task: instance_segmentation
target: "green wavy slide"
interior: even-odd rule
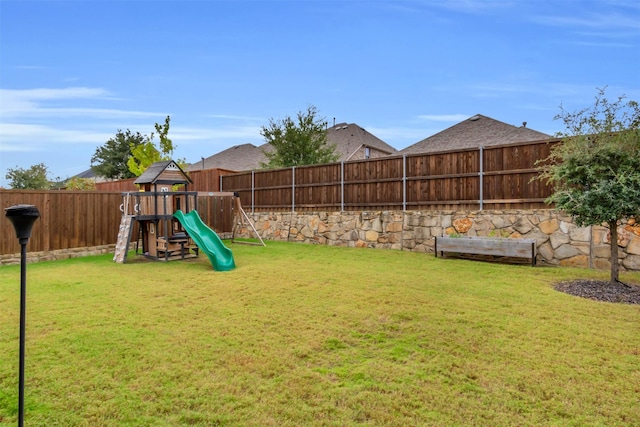
[[[222,241],[216,233],[203,222],[196,210],[193,210],[186,214],[179,209],[173,215],[182,225],[187,233],[195,242],[201,251],[205,253],[209,259],[215,271],[228,271],[235,268],[235,264],[232,252]]]

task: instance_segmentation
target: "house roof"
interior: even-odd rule
[[[356,124],[339,123],[327,129],[327,144],[336,144],[336,151],[339,155],[338,161],[348,161],[360,147],[370,147],[391,155],[398,151],[394,148]],[[266,143],[258,147],[248,143],[229,148],[188,166],[188,170],[195,170],[216,168],[239,171],[259,169],[261,163],[267,160],[262,152],[271,150],[271,145]]]
[[[475,148],[483,146],[502,145],[512,143],[549,139],[553,136],[525,127],[526,123],[519,127],[508,124],[483,115],[477,114],[436,134],[422,140],[400,151],[404,154],[412,154],[443,151],[458,149]]]
[[[355,123],[339,123],[327,129],[327,140],[328,144],[336,144],[336,151],[340,156],[339,160],[344,161],[351,160],[352,156],[362,147],[368,147],[376,149],[390,155],[396,153],[397,150],[379,138],[370,133]]]
[[[90,168],[80,173],[73,176],[72,178],[78,178],[83,179],[96,178],[96,175],[92,168]]]
[[[154,163],[147,168],[134,182],[134,184],[145,184],[166,183],[174,185],[175,184],[182,184],[191,183],[192,181],[180,167],[179,165],[172,160],[167,160]]]
[[[243,171],[247,170],[258,169],[261,162],[265,160],[261,147],[257,147],[252,144],[248,143],[231,147],[218,153],[208,157],[203,160],[194,163],[188,166],[188,170],[192,170],[211,169],[216,168],[237,171]]]
[[[97,183],[105,182],[111,180],[106,178],[95,174],[94,170],[90,168],[82,172],[71,177],[71,179],[76,178],[86,179],[90,179],[96,182]]]

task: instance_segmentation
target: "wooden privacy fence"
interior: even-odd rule
[[[102,182],[96,183],[96,190],[100,191],[121,192],[126,192],[139,191],[138,186],[134,184],[135,178],[131,178],[129,179],[125,179],[114,181]]]
[[[258,211],[455,210],[548,208],[544,201],[552,192],[542,181],[531,179],[537,176],[536,161],[547,158],[552,147],[560,141],[556,139],[473,149],[393,157],[273,170],[264,170],[235,174],[215,169],[189,172],[193,183],[189,190],[198,191],[198,210],[204,222],[219,233],[231,232],[233,225],[233,204],[208,193],[217,191],[238,192],[245,210]],[[31,204],[37,206],[42,216],[35,223],[29,245],[29,251],[44,251],[111,244],[116,242],[121,215],[119,207],[122,202],[121,191],[137,191],[131,182],[98,184],[102,187],[106,184],[124,186],[107,191],[34,191],[0,190],[0,203],[3,209],[16,204]],[[10,221],[6,219],[0,220],[0,254],[18,253],[20,248]]]
[[[26,204],[35,205],[40,213],[40,218],[34,224],[28,250],[34,252],[115,244],[121,219],[120,206],[123,202],[122,194],[118,192],[0,190],[0,204],[2,208],[2,219],[0,219],[0,255],[19,253],[20,247],[12,224],[5,216],[4,209],[17,204]],[[233,215],[235,207],[232,198],[213,195],[206,193],[198,193],[197,202],[197,209],[204,222],[218,233],[231,233],[233,226]]]
[[[103,245],[115,243],[121,216],[119,206],[122,202],[122,198],[119,193],[76,191],[42,191],[0,190],[0,198],[4,216],[4,209],[10,206],[18,204],[28,204],[35,205],[40,213],[40,217],[35,223],[32,230],[32,236],[28,245],[28,251],[47,251],[80,247],[86,247]],[[1,223],[2,238],[0,242],[0,254],[9,254],[21,252],[12,224],[4,217]]]
[[[560,141],[555,139],[540,141],[425,154],[420,154],[272,170],[262,170],[222,176],[222,191],[239,192],[243,206],[252,211],[371,210],[433,210],[532,209],[549,207],[543,202],[551,193],[551,188],[539,180],[533,180],[539,173],[536,168],[536,161],[548,158],[551,148]]]
[[[212,195],[199,191],[197,199],[197,210],[204,223],[218,233],[231,233],[233,230],[234,222],[235,204],[233,198],[217,195]]]

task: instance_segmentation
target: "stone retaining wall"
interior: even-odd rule
[[[454,234],[472,236],[515,237],[536,238],[539,265],[556,265],[594,268],[606,270],[610,269],[610,236],[607,228],[598,226],[592,227],[577,227],[571,217],[554,210],[535,210],[486,211],[462,212],[445,211],[405,212],[398,211],[352,212],[248,213],[262,238],[269,240],[291,241],[339,246],[376,248],[434,253],[434,237]],[[619,253],[621,270],[640,270],[640,225],[631,220],[619,228]],[[241,228],[238,236],[253,237],[251,228]]]
[[[340,246],[402,250],[430,253],[434,253],[434,237],[455,234],[471,236],[511,237],[536,238],[539,265],[556,265],[594,268],[606,270],[610,269],[610,234],[606,227],[577,227],[571,217],[554,210],[515,210],[510,211],[490,211],[460,212],[447,211],[403,212],[398,211],[354,212],[247,213],[263,239]],[[618,244],[621,270],[640,271],[640,224],[632,220],[618,228]],[[115,244],[83,248],[76,248],[44,252],[27,252],[28,262],[46,261],[109,253],[113,253]],[[20,264],[20,254],[0,255],[0,265]],[[245,227],[238,230],[237,237],[253,237],[251,228]]]
[[[44,261],[58,260],[92,255],[96,255],[108,253],[113,253],[115,249],[115,244],[108,245],[78,248],[64,249],[51,251],[35,252],[29,252],[27,247],[27,262],[30,263]],[[21,253],[14,254],[0,255],[0,265],[5,265],[20,264]]]

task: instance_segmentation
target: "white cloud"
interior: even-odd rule
[[[12,68],[20,70],[42,70],[46,69],[46,67],[38,65],[17,65],[13,67]]]
[[[514,6],[515,2],[510,0],[447,0],[449,1],[435,2],[430,2],[429,5],[436,6],[459,12],[472,14],[487,13],[499,9],[510,8]]]
[[[441,122],[459,122],[465,120],[470,117],[470,115],[460,114],[444,114],[440,115],[419,115],[418,118],[422,120]]]
[[[638,24],[638,17],[636,16],[618,13],[596,13],[592,14],[580,16],[573,15],[569,16],[565,15],[561,16],[546,16],[538,15],[531,18],[534,22],[548,26],[585,28],[594,29],[605,29],[613,31],[616,33],[625,32],[631,29],[631,34],[640,32],[640,27]]]
[[[515,83],[507,83],[498,81],[494,82],[489,81],[470,84],[464,91],[475,97],[484,98],[497,98],[507,96],[529,96],[543,94],[553,94],[553,98],[571,96],[582,96],[585,94],[594,94],[596,88],[602,85],[599,81],[592,84],[581,84],[554,82],[542,82],[536,79],[526,79]]]
[[[78,87],[69,87],[61,89],[41,88],[21,90],[9,89],[0,89],[1,102],[0,107],[0,152],[7,156],[11,153],[64,152],[71,145],[100,146],[115,135],[117,129],[136,129],[140,118],[152,118],[165,117],[166,113],[135,111],[113,108],[100,108],[100,103],[119,101],[110,91],[100,88]],[[217,114],[210,116],[222,125],[207,124],[203,127],[195,126],[172,126],[170,136],[180,149],[189,151],[203,145],[228,145],[239,141],[256,143],[261,140],[260,127],[254,123],[260,118],[238,115]],[[148,134],[154,130],[148,124],[142,132]]]
[[[50,151],[53,146],[71,144],[101,145],[114,135],[116,130],[110,121],[121,124],[124,119],[132,119],[163,116],[161,113],[105,108],[95,108],[94,103],[119,101],[110,91],[101,88],[79,87],[61,88],[7,89],[0,89],[0,152]]]
[[[79,107],[75,106],[71,107],[47,107],[45,103],[54,101],[58,103],[81,99],[90,100],[112,101],[117,99],[109,92],[100,88],[70,87],[62,89],[52,89],[44,88],[20,90],[8,89],[0,89],[0,97],[2,101],[0,105],[0,116],[3,120],[8,117],[19,118],[26,118],[35,117],[39,119],[50,117],[73,116],[81,116],[102,118],[141,117],[151,117],[161,115],[161,113],[123,110],[103,108]]]
[[[484,83],[479,83],[471,85],[471,94],[478,97],[484,97],[495,98],[504,96],[506,94],[518,94],[536,92],[540,89],[539,88],[528,84],[510,84],[502,82],[488,82]]]
[[[195,141],[213,141],[221,139],[242,139],[257,140],[262,138],[259,132],[261,128],[254,126],[227,126],[220,128],[193,128],[181,127],[171,128],[170,136],[173,141],[189,143]]]
[[[563,43],[578,46],[582,46],[600,48],[634,48],[635,45],[628,43],[606,42],[574,41],[567,41]]]
[[[32,146],[26,145],[22,143],[6,143],[0,140],[0,153],[4,152],[5,153],[35,152],[39,150],[37,146]]]
[[[73,107],[67,108],[42,108],[35,106],[34,107],[21,109],[16,108],[9,111],[4,111],[0,107],[0,111],[3,117],[36,117],[40,118],[45,117],[51,118],[76,116],[77,117],[91,117],[101,119],[126,118],[129,117],[133,118],[148,117],[160,117],[164,113],[123,110],[94,108]]]
[[[31,151],[48,144],[102,144],[114,135],[104,133],[98,133],[89,131],[66,129],[62,129],[49,126],[33,124],[11,123],[3,123],[0,135],[0,151]],[[23,150],[10,149],[18,145],[23,146]]]
[[[42,88],[17,90],[15,89],[0,89],[0,96],[3,100],[2,107],[3,109],[9,106],[16,107],[37,105],[38,102],[48,100],[73,99],[83,99],[108,98],[109,92],[100,88],[74,87],[58,89]]]
[[[244,116],[240,115],[222,114],[211,114],[204,117],[210,117],[216,119],[230,120],[247,121],[258,121],[262,122],[266,120],[265,119],[260,117]]]

